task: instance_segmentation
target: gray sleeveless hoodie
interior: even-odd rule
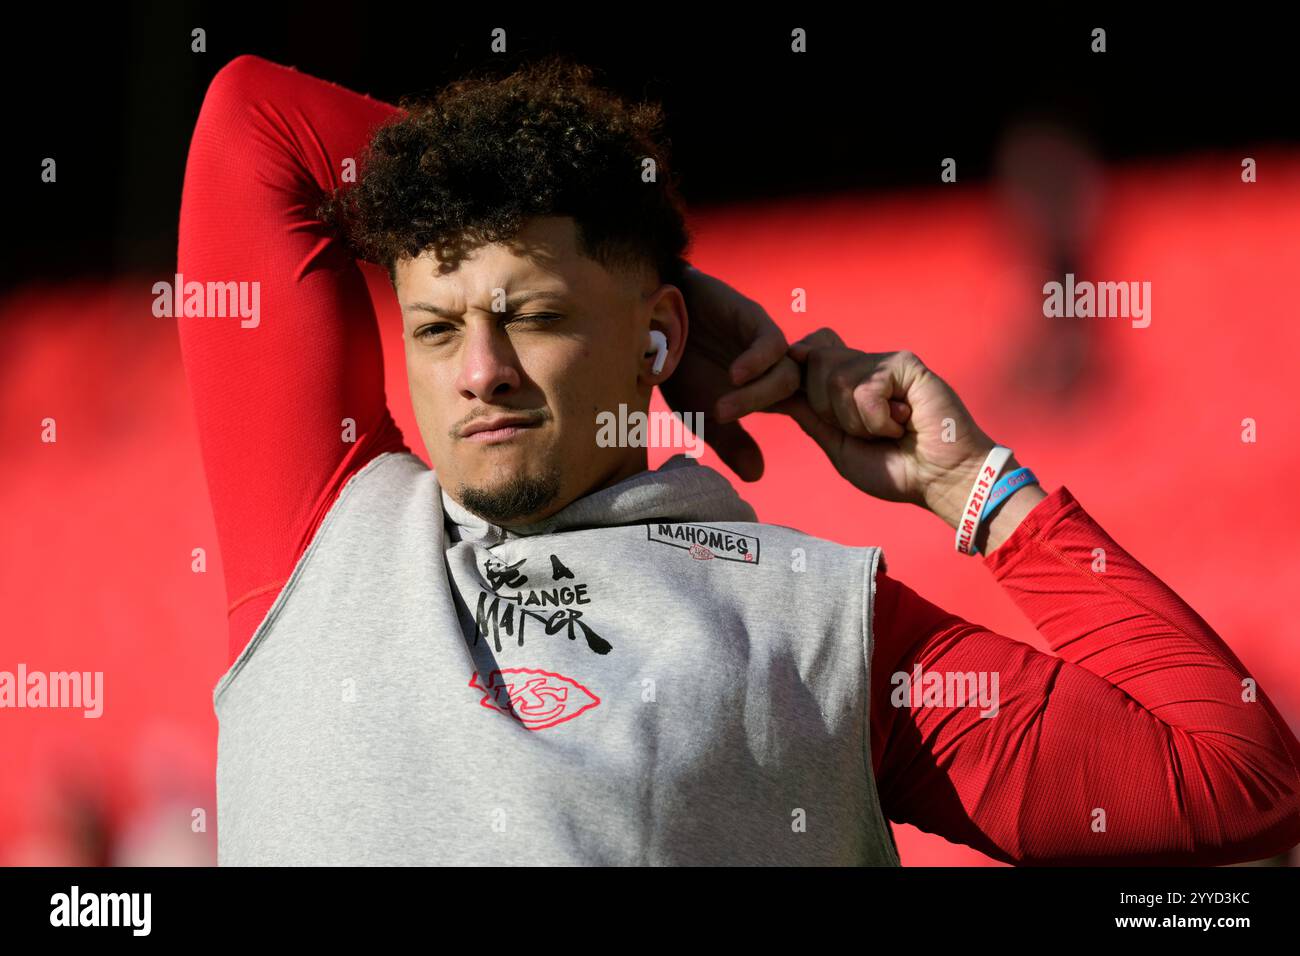
[[[869,751],[869,679],[875,574],[885,563],[878,547],[850,547],[761,522],[720,473],[684,455],[577,500],[544,522],[507,531],[460,508],[419,458],[406,452],[378,455],[348,482],[246,648],[213,690],[219,729],[217,789],[219,865],[572,865],[709,864],[899,865],[892,834],[880,810]]]

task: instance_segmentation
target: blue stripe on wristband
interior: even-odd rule
[[[1034,484],[1038,484],[1038,480],[1028,467],[1020,467],[1000,478],[992,488],[981,512],[977,526],[989,518],[999,505],[1021,488]],[[972,554],[979,553],[972,540]]]

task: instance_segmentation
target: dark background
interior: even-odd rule
[[[690,205],[803,194],[903,188],[937,182],[940,158],[954,155],[962,182],[986,177],[1000,132],[1019,118],[1052,117],[1083,133],[1104,160],[1165,156],[1205,147],[1300,141],[1292,34],[1254,11],[1248,24],[1208,15],[1178,23],[1090,12],[946,15],[928,8],[913,16],[811,11],[703,13],[695,6],[646,14],[644,6],[604,6],[593,16],[514,14],[503,7],[292,2],[248,4],[183,2],[124,4],[52,15],[9,32],[3,64],[11,144],[4,150],[5,180],[18,191],[0,272],[4,287],[31,278],[105,277],[174,264],[178,205],[189,137],[208,82],[219,68],[240,53],[255,53],[387,100],[432,89],[491,59],[507,65],[553,49],[569,52],[601,69],[608,85],[664,102],[685,197]],[[39,163],[48,155],[58,160],[59,189],[43,189]],[[796,25],[808,29],[809,54],[789,53],[789,30]],[[509,54],[490,54],[489,34],[496,25],[507,29]],[[1108,53],[1088,52],[1092,27],[1107,28]],[[190,30],[207,30],[207,53],[190,52]]]

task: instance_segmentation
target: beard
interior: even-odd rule
[[[553,466],[550,470],[540,475],[512,475],[502,483],[493,487],[475,487],[460,483],[458,497],[463,507],[489,522],[500,525],[526,517],[539,511],[555,500],[560,493],[561,473],[558,466]]]

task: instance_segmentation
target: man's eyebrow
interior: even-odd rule
[[[506,312],[513,312],[525,303],[538,299],[552,299],[563,298],[563,294],[557,291],[535,290],[529,290],[514,293],[506,297]],[[407,305],[403,311],[418,311],[427,312],[448,319],[456,319],[461,318],[463,314],[424,302],[414,302]]]

